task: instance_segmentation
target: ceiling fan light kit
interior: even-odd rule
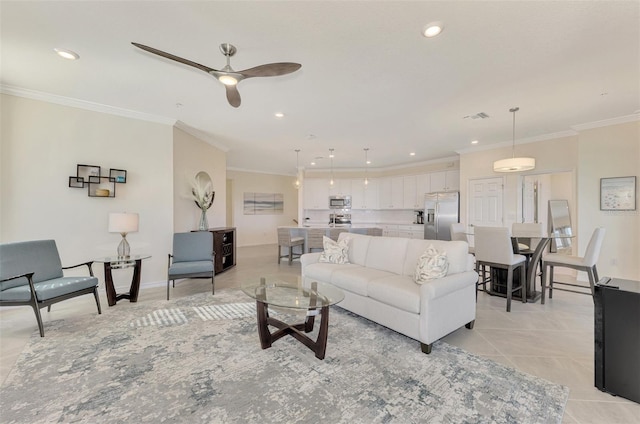
[[[230,105],[237,108],[241,103],[240,95],[237,89],[237,84],[244,79],[255,77],[268,77],[285,75],[296,71],[301,68],[301,64],[288,62],[273,63],[261,65],[241,71],[235,71],[230,65],[230,57],[234,55],[237,51],[236,47],[228,43],[224,43],[220,45],[220,50],[227,60],[226,66],[220,70],[214,69],[206,66],[142,44],[132,42],[133,45],[141,49],[165,58],[179,62],[183,64],[197,68],[213,76],[225,86],[227,99]]]
[[[512,157],[510,158],[499,160],[494,162],[493,167],[494,172],[501,172],[505,173],[512,172],[519,172],[531,170],[535,168],[535,158],[527,157],[515,157],[515,114],[519,109],[519,107],[514,107],[509,110],[513,115],[513,130],[512,153]]]

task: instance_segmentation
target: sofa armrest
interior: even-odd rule
[[[70,269],[79,267],[83,266],[87,266],[90,274],[90,276],[94,276],[92,268],[92,265],[94,261],[88,261],[90,262],[81,263],[79,264],[66,267],[62,267],[62,270]]]
[[[315,252],[313,253],[307,253],[302,255],[300,259],[301,263],[303,267],[307,265],[319,262],[319,257],[320,259],[321,252]]]
[[[450,275],[422,284],[420,288],[420,293],[421,299],[435,299],[477,283],[478,275],[475,271],[468,271]]]

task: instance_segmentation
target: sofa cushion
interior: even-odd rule
[[[416,268],[414,278],[413,278],[416,283],[421,284],[434,279],[445,277],[449,266],[446,252],[441,252],[434,248],[431,244],[426,251],[419,258]]]
[[[384,278],[394,275],[388,272],[371,268],[356,266],[352,268],[336,269],[333,273],[330,282],[334,285],[340,288],[364,296],[368,295],[367,285],[372,281],[380,278]]]
[[[447,275],[467,271],[468,265],[468,243],[460,241],[424,240],[414,239],[408,241],[402,274],[413,277],[415,272],[417,262],[419,258],[428,248],[431,245],[440,252],[446,252],[449,263]]]
[[[73,291],[78,291],[97,286],[99,280],[95,277],[85,276],[78,276],[74,277],[64,277],[52,279],[44,282],[34,283],[35,290],[39,301],[45,301],[63,295],[70,293],[70,287],[73,287]],[[0,292],[0,300],[5,301],[26,301],[30,300],[31,296],[29,285],[28,284],[7,289]]]
[[[321,254],[319,258],[319,262],[341,264],[345,264],[349,263],[349,257],[348,253],[349,247],[349,243],[347,239],[344,239],[338,242],[334,241],[326,236],[323,236],[323,244],[324,250]]]
[[[190,274],[213,272],[214,268],[213,261],[209,260],[203,261],[179,262],[174,262],[169,269],[168,273],[169,277]]]
[[[369,297],[383,303],[408,312],[420,314],[420,286],[414,283],[410,277],[397,275],[390,276],[370,281],[367,289]]]
[[[385,237],[370,237],[366,261],[366,267],[390,272],[399,275],[403,273],[403,265],[405,261],[405,256],[409,239],[405,238]],[[417,258],[414,259],[414,271]],[[408,275],[413,275],[413,272]]]
[[[304,276],[318,281],[323,282],[331,283],[332,274],[337,270],[352,268],[361,268],[361,266],[353,264],[341,264],[321,263],[317,262],[305,266],[304,271]]]
[[[339,235],[338,241],[344,240],[348,240],[349,246],[349,262],[352,263],[363,266],[365,266],[368,248],[371,238],[370,236],[351,233],[344,232]]]

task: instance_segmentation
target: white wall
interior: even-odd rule
[[[133,252],[151,254],[152,258],[143,262],[142,282],[159,281],[166,279],[166,256],[169,250],[173,223],[173,199],[172,126],[137,120],[8,95],[1,95],[2,108],[0,190],[2,201],[0,219],[0,242],[7,242],[49,238],[55,239],[64,265],[72,265],[99,257],[115,254],[121,235],[108,233],[108,212],[137,212],[140,216],[140,231],[127,236]],[[76,174],[76,164],[100,165],[104,174],[112,168],[127,169],[127,184],[117,184],[115,198],[95,198],[87,196],[87,189],[68,188],[68,177]],[[116,285],[120,287],[130,284],[130,274],[124,271],[114,275]],[[95,263],[94,270],[103,285],[102,265]]]
[[[636,198],[636,211],[600,211],[600,178],[632,176],[640,177],[640,121],[623,124],[587,130],[580,133],[578,183],[579,190],[578,207],[580,254],[583,254],[594,228],[601,226],[607,228],[598,265],[599,275],[640,280],[640,204]],[[636,196],[638,196],[638,187],[636,187]]]
[[[238,246],[247,246],[277,243],[277,226],[298,225],[292,220],[297,219],[298,207],[298,192],[294,187],[295,177],[234,171],[227,171],[227,178],[231,180],[232,192],[231,196],[232,202],[231,208],[233,216],[233,226],[237,227],[237,234]],[[284,197],[284,213],[275,215],[243,215],[243,201],[245,192],[254,193],[282,193]]]
[[[215,147],[177,128],[173,128],[173,183],[174,191],[173,195],[174,227],[174,232],[185,232],[198,229],[201,212],[194,202],[191,193],[191,183],[197,173],[201,171],[207,172],[212,179],[215,196],[212,206],[207,213],[207,217],[210,228],[226,226],[226,153]]]

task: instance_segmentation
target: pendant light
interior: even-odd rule
[[[499,160],[494,162],[493,167],[494,172],[519,172],[535,169],[535,158],[525,157],[515,157],[515,114],[519,109],[519,107],[515,107],[508,110],[513,113],[513,133],[512,156],[511,158]]]
[[[368,163],[369,165],[368,156],[368,152],[369,148],[365,148],[363,149],[365,152],[365,176],[364,181],[365,189],[368,184],[369,184],[368,175]]]
[[[334,153],[333,155],[334,149],[332,148],[329,149],[330,153],[329,155],[330,161],[331,173],[330,186],[332,186],[334,185],[333,166],[333,161]]]
[[[301,185],[299,178],[299,155],[300,149],[297,149],[295,150],[296,154],[296,179],[294,185],[296,189],[299,189]]]

